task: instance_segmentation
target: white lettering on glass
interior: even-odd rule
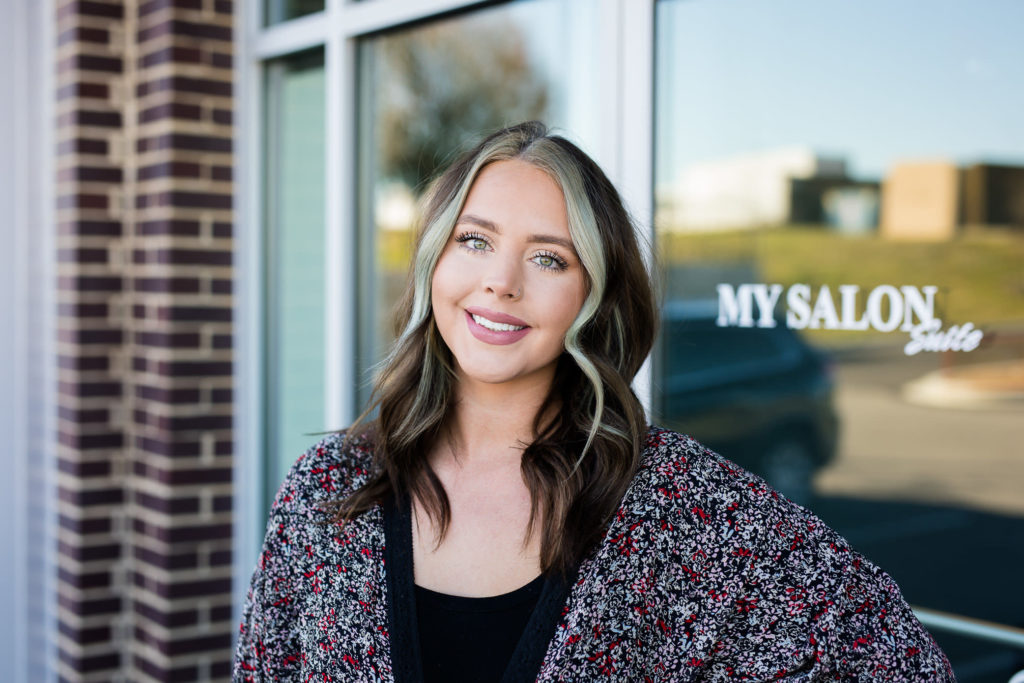
[[[775,310],[785,291],[785,325],[791,329],[861,330],[873,329],[882,332],[902,331],[910,333],[910,340],[903,349],[908,356],[924,351],[970,351],[978,347],[985,334],[970,322],[953,326],[944,332],[941,328],[942,321],[934,316],[936,286],[903,286],[879,285],[867,293],[863,310],[858,311],[859,285],[848,284],[838,285],[838,309],[829,285],[822,285],[814,296],[811,286],[799,283],[791,285],[788,290],[781,284],[746,283],[735,287],[727,282],[716,285],[718,296],[717,326],[772,328],[776,326]]]

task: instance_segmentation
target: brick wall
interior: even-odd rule
[[[57,85],[59,440],[59,665],[63,680],[206,680],[228,678],[231,640],[232,290],[232,3],[221,0],[58,1]]]

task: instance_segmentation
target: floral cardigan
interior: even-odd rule
[[[851,549],[847,542],[805,509],[790,502],[759,479],[683,435],[651,427],[640,466],[600,544],[587,555],[567,581],[549,578],[503,681],[955,681],[946,658],[909,609],[892,578]],[[234,666],[234,681],[416,681],[419,677],[408,504],[379,506],[344,524],[333,523],[318,505],[346,496],[368,479],[372,465],[372,444],[334,434],[310,449],[294,465],[274,500],[264,543],[245,606]]]

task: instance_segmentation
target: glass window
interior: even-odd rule
[[[266,493],[270,500],[291,464],[311,443],[310,433],[324,431],[325,303],[325,220],[324,145],[325,107],[324,52],[319,48],[266,64],[264,153],[265,157],[265,265],[266,269],[265,322],[266,373],[265,440],[267,450]]]
[[[593,40],[595,15],[581,0],[531,0],[494,7],[369,38],[360,45],[360,268],[359,276],[360,331],[358,367],[364,374],[359,399],[366,400],[371,378],[367,371],[381,358],[392,336],[392,310],[404,285],[410,261],[416,201],[429,181],[448,163],[485,133],[525,120],[541,119],[587,149],[587,131],[594,130],[596,44]]]
[[[655,402],[661,423],[685,431],[766,478],[813,509],[894,576],[915,606],[1021,627],[1019,575],[1024,562],[1024,431],[1020,398],[1024,393],[1024,91],[1024,44],[1019,39],[1024,7],[1018,2],[897,4],[875,0],[857,3],[661,0],[656,12],[655,220],[659,258],[665,269],[664,327],[655,360]],[[1009,646],[934,631],[964,682],[1006,681],[1024,662]]]
[[[317,12],[324,11],[325,7],[325,0],[264,0],[264,25],[269,26],[299,17]]]

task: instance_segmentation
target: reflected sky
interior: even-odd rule
[[[805,145],[820,153],[845,157],[854,177],[880,177],[893,160],[910,158],[947,159],[961,164],[979,161],[1024,164],[1024,44],[1019,35],[1024,22],[1024,2],[1003,0],[974,3],[961,0],[903,3],[876,0],[848,3],[742,0],[727,3],[704,0],[665,0],[657,6],[657,138],[660,142],[656,171],[659,184],[673,182],[684,165],[780,146]]]

